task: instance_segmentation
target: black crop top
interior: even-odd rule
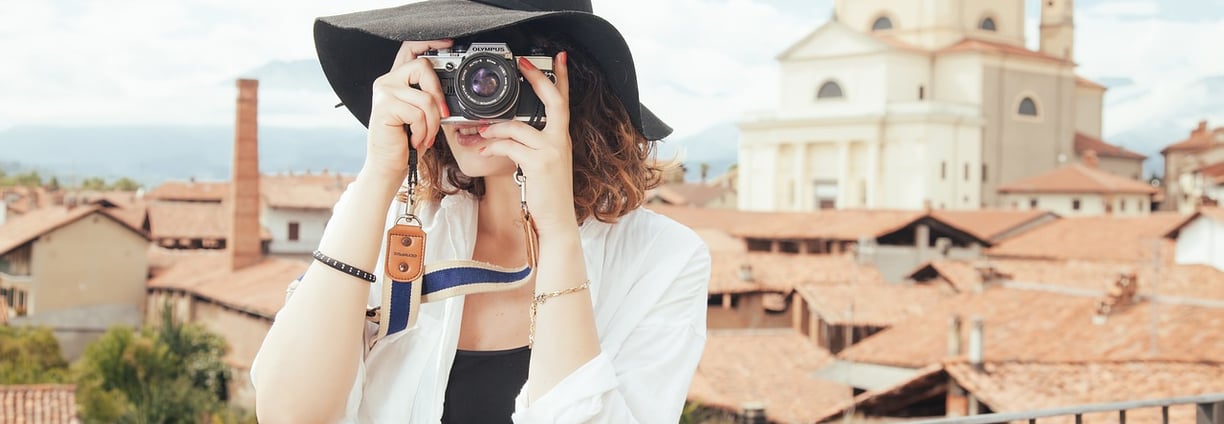
[[[510,423],[516,397],[527,380],[530,356],[530,349],[526,346],[518,348],[496,351],[472,351],[458,350],[455,356],[445,393],[444,409],[441,423],[446,424],[488,424]]]

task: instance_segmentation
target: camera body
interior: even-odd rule
[[[506,43],[472,43],[468,45],[458,45],[448,49],[431,50],[420,56],[430,61],[440,80],[447,106],[453,116],[442,119],[443,124],[484,124],[512,120],[526,121],[533,124],[542,125],[545,120],[544,108],[529,83],[519,74],[517,62],[519,56],[515,56]],[[523,56],[555,83],[556,79],[552,69],[553,59],[539,51],[532,51],[533,55]]]

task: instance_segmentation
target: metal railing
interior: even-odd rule
[[[1084,414],[1117,412],[1119,424],[1125,424],[1127,410],[1161,407],[1162,423],[1169,424],[1169,406],[1194,405],[1196,410],[1195,424],[1224,424],[1224,393],[1204,395],[1122,402],[1085,405],[1030,411],[986,414],[973,416],[941,418],[936,419],[913,421],[907,424],[987,424],[1019,422],[1037,423],[1040,418],[1067,417],[1074,417],[1076,423],[1082,423]]]

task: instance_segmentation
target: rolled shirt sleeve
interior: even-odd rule
[[[669,286],[650,309],[615,352],[605,350],[577,369],[532,404],[528,402],[526,385],[516,398],[516,410],[511,419],[519,424],[560,423],[673,423],[679,420],[688,390],[705,345],[707,287],[710,276],[710,255],[704,244],[694,235],[696,242],[687,261],[680,267],[672,266],[670,272],[646,272],[639,284],[665,284]]]

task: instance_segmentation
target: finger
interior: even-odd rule
[[[568,53],[565,51],[560,51],[554,61],[554,72],[556,80],[555,85],[561,95],[568,106],[570,96],[568,74]]]
[[[401,127],[405,124],[409,126],[409,141],[413,147],[420,146],[429,130],[426,124],[425,113],[420,108],[408,103],[396,101],[392,101],[378,108],[382,111],[383,115],[379,121],[384,125],[395,127]]]
[[[488,144],[480,151],[480,155],[485,156],[498,156],[507,157],[520,166],[525,163],[533,163],[532,157],[535,151],[519,143],[512,140],[498,140]]]
[[[546,128],[568,128],[569,120],[569,112],[568,105],[558,89],[543,73],[525,58],[520,57],[518,62],[520,70],[523,76],[532,86],[533,90],[544,105],[547,118]]]
[[[426,51],[444,48],[450,48],[453,44],[453,40],[446,39],[441,40],[419,41],[403,41],[398,51],[391,67],[392,70],[403,64],[415,59],[421,54],[425,53]]]
[[[421,110],[424,114],[424,125],[427,130],[424,137],[425,146],[421,146],[414,143],[414,148],[423,148],[428,149],[429,145],[436,137],[440,127],[441,113],[436,102],[432,95],[423,91],[410,89],[406,87],[388,88],[388,90],[394,97],[400,101],[414,106]]]
[[[431,62],[426,59],[416,59],[390,73],[393,80],[402,82],[402,84],[427,93],[431,96],[444,117],[450,116],[440,80]]]
[[[509,139],[517,142],[533,150],[542,148],[546,142],[540,131],[521,121],[507,121],[485,127],[480,130],[480,134],[487,139]]]

